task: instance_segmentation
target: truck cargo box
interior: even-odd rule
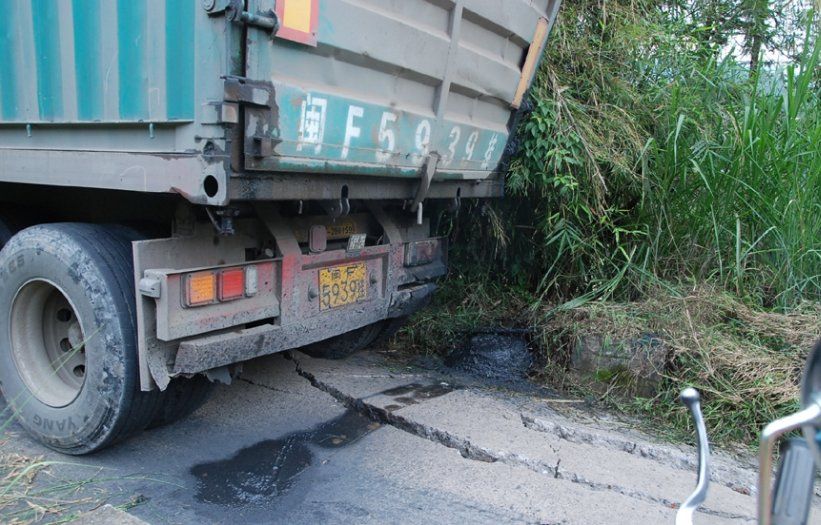
[[[56,0],[48,2],[8,0],[0,26],[0,181],[180,193],[194,203],[223,205],[232,200],[273,200],[337,197],[344,186],[351,199],[413,198],[426,165],[432,164],[433,183],[428,197],[495,196],[503,191],[496,170],[504,154],[513,118],[531,81],[558,8],[559,0],[208,0]]]

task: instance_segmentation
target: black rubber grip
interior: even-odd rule
[[[781,450],[781,456],[775,482],[772,515],[772,525],[804,525],[807,521],[811,503],[816,472],[813,454],[803,438],[791,438],[783,443]]]

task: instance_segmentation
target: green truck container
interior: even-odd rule
[[[393,331],[402,320],[426,303],[446,269],[447,239],[432,237],[428,219],[434,211],[457,210],[462,199],[502,196],[504,159],[511,154],[510,139],[560,5],[557,0],[39,0],[7,0],[0,24],[0,302],[0,370],[1,390],[23,426],[46,445],[73,455],[96,451],[146,427],[168,423],[196,409],[214,381],[228,382],[247,359],[294,348],[326,358],[342,357]]]

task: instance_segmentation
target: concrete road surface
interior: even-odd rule
[[[692,448],[664,445],[618,421],[589,412],[581,402],[486,386],[466,377],[411,366],[371,351],[338,362],[315,360],[301,354],[271,356],[246,365],[241,379],[220,388],[203,408],[183,422],[144,433],[112,449],[89,457],[67,458],[35,444],[16,424],[7,429],[0,453],[56,460],[32,482],[47,494],[50,486],[71,487],[70,494],[58,493],[62,501],[73,501],[58,516],[45,514],[44,521],[72,518],[73,514],[107,503],[126,507],[131,515],[153,524],[268,523],[486,523],[609,524],[673,523],[676,504],[685,499],[695,483],[695,456]],[[753,523],[755,471],[740,461],[720,456],[717,460],[710,496],[696,523]],[[816,509],[813,523],[821,523]]]

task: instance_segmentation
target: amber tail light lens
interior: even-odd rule
[[[217,296],[217,277],[216,272],[210,271],[189,274],[185,276],[184,300],[186,306],[200,306],[216,302]]]

